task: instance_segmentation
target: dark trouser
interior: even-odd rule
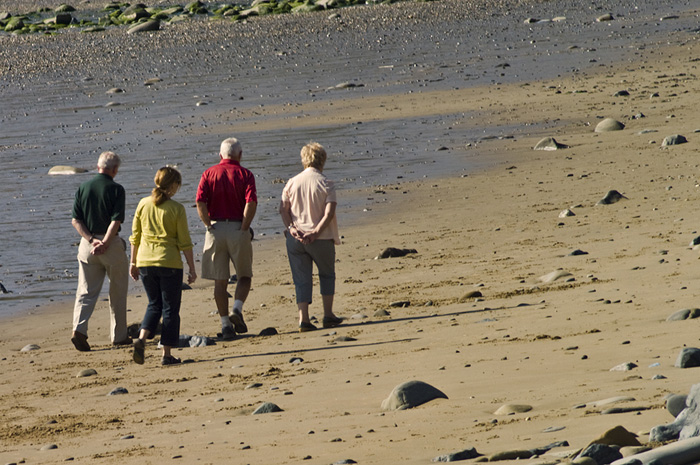
[[[161,345],[172,347],[178,347],[179,343],[180,321],[180,314],[183,274],[183,269],[159,267],[142,267],[138,269],[149,301],[145,315],[140,328],[150,331],[150,338],[155,334],[158,323],[162,316],[162,322]]]

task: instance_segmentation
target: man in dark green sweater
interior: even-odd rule
[[[95,307],[106,275],[110,280],[109,301],[111,315],[110,338],[114,345],[132,344],[127,334],[126,310],[129,262],[126,255],[126,243],[118,234],[125,217],[125,192],[123,187],[114,181],[121,162],[119,157],[112,152],[103,152],[98,159],[98,175],[82,184],[76,193],[72,216],[72,224],[81,236],[78,254],[79,272],[79,280],[74,308],[72,342],[78,351],[90,351],[90,346],[87,341],[88,321]]]

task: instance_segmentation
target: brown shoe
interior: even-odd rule
[[[82,333],[78,332],[79,331],[74,331],[72,336],[71,341],[77,350],[85,352],[92,350],[87,340],[88,337]]]

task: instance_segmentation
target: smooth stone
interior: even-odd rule
[[[40,448],[41,451],[46,451],[51,450],[58,449],[58,446],[55,444],[47,444],[49,445],[45,445]]]
[[[97,375],[97,371],[91,368],[86,369],[82,370],[75,376],[79,378],[82,377],[89,377],[95,375]]]
[[[61,4],[54,10],[57,12],[73,12],[77,10],[72,6],[67,4]]]
[[[589,253],[579,249],[576,249],[570,253],[569,252],[569,256],[574,256],[585,255],[589,255],[587,254]]]
[[[128,394],[128,390],[126,388],[120,387],[118,387],[114,389],[107,394],[109,396],[117,395]]]
[[[390,247],[383,250],[375,259],[383,259],[390,258],[403,257],[409,254],[416,254],[418,250],[414,249],[402,249]]]
[[[626,197],[616,190],[609,190],[603,198],[596,203],[596,205],[606,205],[613,204],[623,199],[628,199]]]
[[[618,91],[613,95],[616,97],[623,97],[628,96],[631,94],[626,90],[620,90],[622,91]]]
[[[145,86],[150,86],[157,83],[162,82],[162,79],[160,78],[151,78],[147,80],[144,83]]]
[[[27,344],[29,345],[25,345],[21,350],[20,348],[20,352],[26,352],[38,350],[40,349],[40,346],[39,346],[35,344]]]
[[[389,306],[395,308],[401,308],[408,307],[411,305],[410,301],[402,300],[404,301],[395,301],[390,303]]]
[[[620,425],[608,430],[599,437],[593,440],[589,445],[595,444],[614,445],[621,447],[641,446],[640,442],[637,439],[636,435],[630,432]]]
[[[631,362],[626,362],[621,364],[620,364],[610,369],[609,371],[630,371],[638,366],[635,363]]]
[[[595,443],[585,448],[579,455],[582,457],[589,457],[596,461],[597,465],[607,465],[623,457],[622,456],[619,451],[619,447],[614,445],[599,444]]]
[[[677,135],[672,135],[665,137],[662,143],[662,146],[680,145],[688,142],[686,138],[682,135],[676,134]]]
[[[513,460],[528,459],[534,456],[530,450],[511,450],[509,451],[504,451],[493,454],[488,457],[488,462],[494,461]]]
[[[357,341],[357,339],[352,337],[346,336],[340,336],[333,341],[338,342],[352,342]]]
[[[276,335],[278,334],[277,330],[273,327],[269,327],[260,331],[259,336],[271,336]]]
[[[700,244],[700,236],[697,236],[690,242],[689,247],[693,247]]]
[[[680,412],[672,423],[652,427],[649,437],[650,442],[655,441],[663,442],[675,439],[686,439],[700,436],[700,384],[694,384],[691,388],[686,400],[686,408]]]
[[[635,464],[646,465],[684,465],[700,461],[700,437],[694,437],[689,439],[679,441],[656,448],[646,452],[643,452],[632,457],[625,458],[615,461],[610,465],[631,465]]]
[[[625,128],[624,124],[612,118],[606,118],[597,124],[594,131],[599,133],[604,132],[619,131]]]
[[[567,427],[561,426],[555,426],[551,427],[548,427],[543,430],[542,429],[542,433],[548,433],[560,431],[566,428]]]
[[[258,388],[263,386],[263,384],[262,383],[256,382],[257,383],[252,383],[246,386],[245,389],[253,389]]]
[[[672,394],[666,399],[666,403],[665,407],[673,417],[677,417],[687,406],[687,395],[676,394]]]
[[[585,456],[583,457],[580,456],[575,458],[572,462],[572,464],[577,465],[597,465],[597,463],[593,458]]]
[[[129,28],[127,31],[128,34],[143,32],[156,31],[160,30],[160,21],[156,20],[149,20],[142,23],[137,24]]]
[[[568,217],[575,216],[575,214],[572,210],[568,209],[566,209],[559,213],[559,218],[564,218]]]
[[[384,410],[402,410],[416,407],[432,400],[439,398],[449,399],[441,390],[421,381],[413,380],[401,384],[395,387],[387,398],[382,402],[381,407]]]
[[[330,465],[349,465],[358,463],[354,460],[352,459],[345,459],[338,461],[334,462]]]
[[[614,403],[635,401],[636,399],[634,397],[626,396],[618,396],[614,397],[608,398],[598,401],[591,402],[584,405],[587,407],[600,407],[605,405],[609,405]]]
[[[533,149],[535,150],[539,150],[552,151],[556,150],[569,148],[569,146],[558,142],[552,137],[545,137],[536,144]]]
[[[605,14],[596,18],[597,23],[598,22],[602,22],[611,21],[615,19],[612,14]]]
[[[390,314],[387,310],[381,309],[379,310],[378,310],[374,313],[374,317],[389,317],[390,315]]]
[[[124,91],[123,89],[119,88],[112,88],[105,92],[108,94],[112,94],[123,93]]]
[[[651,450],[651,447],[643,445],[638,446],[626,446],[620,448],[620,452],[623,457],[630,457],[637,454]]]
[[[619,414],[622,413],[638,412],[651,409],[648,407],[614,407],[612,408],[606,409],[600,412],[603,415]]]
[[[125,440],[134,439],[134,435],[128,434],[130,435],[125,435],[120,438],[120,440]]]
[[[262,403],[258,408],[257,407],[253,413],[254,414],[261,414],[277,412],[281,412],[283,411],[280,407],[273,403],[269,402]]]
[[[305,360],[304,359],[300,357],[291,357],[289,361],[290,364],[301,363]]]
[[[496,415],[508,415],[518,413],[523,413],[528,412],[532,410],[532,406],[523,404],[505,404],[500,407],[493,413]]]
[[[74,167],[62,165],[52,166],[48,172],[49,175],[70,175],[88,172],[88,170],[83,168]]]
[[[529,450],[532,452],[533,456],[539,456],[543,455],[548,452],[552,449],[562,447],[568,447],[569,445],[568,441],[558,441],[549,444],[545,446],[534,448]],[[539,465],[544,465],[543,463]]]
[[[562,270],[556,270],[549,273],[538,278],[539,281],[545,283],[551,283],[563,278],[568,278],[573,276],[572,274],[566,271]]]
[[[693,308],[691,309],[683,309],[675,312],[668,317],[667,317],[666,321],[680,321],[690,319],[694,319],[700,316],[700,308]]]
[[[686,347],[681,350],[674,365],[674,366],[680,368],[687,368],[696,367],[700,366],[700,349],[690,347]]]
[[[472,299],[483,297],[483,295],[480,291],[476,290],[473,290],[466,293],[460,297],[459,302],[463,303]]]
[[[472,448],[444,455],[438,456],[432,459],[433,462],[449,462],[465,460],[476,458],[481,456],[481,454],[477,452],[475,448]]]

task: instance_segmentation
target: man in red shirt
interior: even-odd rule
[[[242,313],[242,308],[250,290],[252,274],[252,235],[250,226],[257,210],[257,199],[254,175],[240,165],[242,153],[241,145],[236,138],[228,138],[221,143],[219,164],[210,167],[202,175],[196,194],[196,203],[199,216],[207,229],[202,260],[202,278],[215,280],[214,295],[222,326],[222,336],[224,340],[235,339],[235,333],[246,333],[247,329]],[[229,296],[227,289],[230,273],[229,262],[233,262],[237,277],[237,283],[234,296],[235,300],[232,312],[229,316]]]

